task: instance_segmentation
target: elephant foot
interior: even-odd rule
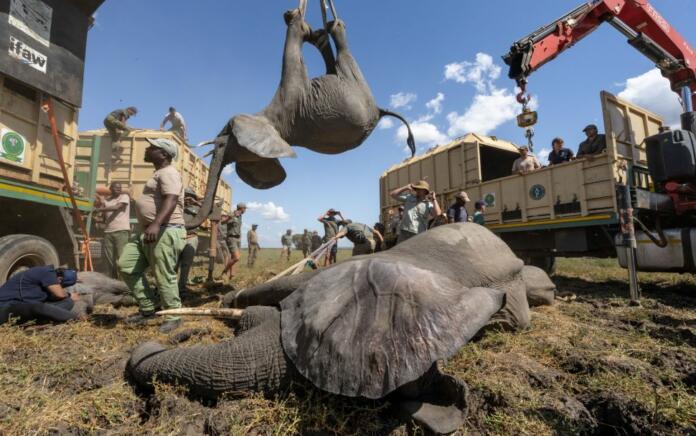
[[[299,27],[301,35],[302,35],[304,40],[308,41],[312,32],[311,28],[304,20],[302,12],[298,9],[292,9],[294,10],[289,10],[284,13],[284,18],[285,22],[288,27],[292,27],[296,26]]]
[[[322,29],[318,29],[311,32],[307,39],[307,43],[308,42],[316,47],[321,51],[325,49],[329,43],[329,36],[326,30]]]

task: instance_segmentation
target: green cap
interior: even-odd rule
[[[150,144],[163,150],[173,158],[171,159],[176,159],[178,152],[178,148],[177,144],[170,140],[162,138],[150,139],[152,138],[145,138]]]

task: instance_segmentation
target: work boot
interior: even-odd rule
[[[156,316],[154,311],[150,312],[140,312],[137,314],[127,317],[125,321],[126,324],[132,326],[141,326],[145,325],[149,323],[149,321],[154,320]]]
[[[166,321],[160,326],[159,331],[162,333],[168,333],[174,330],[179,327],[182,323],[182,319],[176,319],[174,320],[170,320]]]

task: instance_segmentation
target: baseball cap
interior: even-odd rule
[[[184,192],[185,194],[185,196],[193,197],[195,199],[199,198],[198,197],[194,190],[190,188],[186,188]]]
[[[57,272],[62,278],[61,284],[60,282],[62,288],[73,286],[77,281],[77,271],[73,269],[62,269]]]
[[[242,208],[246,209],[247,207],[246,203],[242,202],[238,203],[237,204],[237,209],[244,209]]]
[[[173,158],[171,159],[176,159],[178,152],[178,146],[173,142],[167,139],[161,138],[157,138],[153,139],[149,138],[145,138],[150,144],[163,150]]]
[[[482,207],[486,205],[485,201],[481,200],[477,200],[479,201],[476,201],[475,206],[476,209],[480,209]]]
[[[584,132],[590,129],[598,130],[597,126],[594,124],[588,124],[582,131]]]

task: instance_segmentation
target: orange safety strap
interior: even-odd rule
[[[58,162],[60,166],[65,184],[72,206],[72,211],[75,221],[79,223],[80,228],[84,238],[81,249],[84,259],[83,271],[93,271],[93,266],[90,247],[90,238],[82,215],[78,207],[72,188],[67,171],[63,156],[63,146],[58,135],[57,125],[53,106],[53,102],[50,96],[46,96],[44,102],[43,108],[46,112],[50,123],[51,131],[57,155]]]

